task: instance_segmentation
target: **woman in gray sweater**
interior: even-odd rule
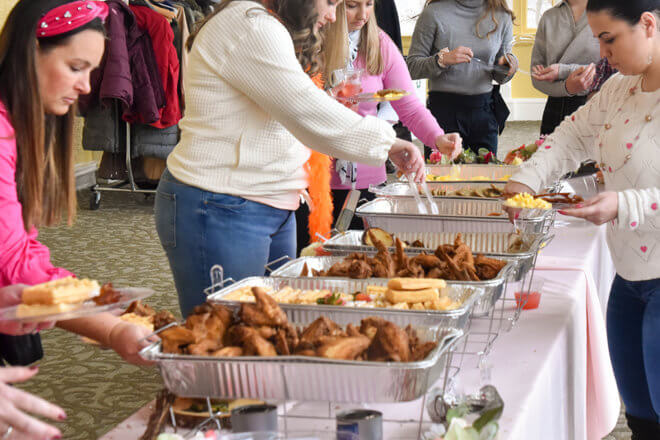
[[[573,113],[586,102],[596,72],[595,65],[600,59],[598,41],[593,35],[588,23],[586,14],[587,0],[564,0],[544,13],[538,25],[531,61],[532,81],[535,88],[548,96],[542,120],[541,135],[550,135],[566,116]]]
[[[420,15],[414,31],[407,61],[408,67],[413,79],[429,78],[429,97],[428,106],[440,125],[448,132],[459,132],[464,141],[463,146],[475,150],[484,146],[496,155],[499,127],[503,127],[508,111],[501,98],[494,103],[493,80],[501,84],[510,80],[517,69],[517,60],[511,53],[514,14],[508,7],[505,0],[430,0]]]

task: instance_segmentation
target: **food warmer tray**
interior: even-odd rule
[[[439,190],[449,193],[461,190],[477,190],[490,189],[492,184],[499,189],[503,190],[506,182],[491,183],[487,183],[480,181],[462,183],[452,182],[436,182],[430,181],[426,183],[431,192]],[[385,185],[370,186],[368,191],[379,197],[404,198],[413,198],[410,185],[403,182],[393,182]],[[453,198],[483,200],[492,200],[492,198],[479,197],[473,196],[439,195],[433,195],[434,198],[444,199],[445,198]]]
[[[456,191],[482,190],[489,189],[493,186],[503,191],[506,182],[491,183],[478,181],[460,183],[448,181],[444,182],[435,181],[426,183],[431,193],[438,190],[447,193],[452,193]],[[410,184],[402,182],[391,182],[393,183],[379,185],[375,186],[371,185],[368,190],[378,197],[401,198],[413,198],[412,194]],[[501,198],[493,198],[473,196],[443,195],[433,195],[434,198],[441,199],[486,200],[501,200]],[[562,188],[562,184],[556,184],[543,190],[544,193],[548,193],[559,192],[559,188]]]
[[[378,227],[391,233],[408,232],[510,232],[514,230],[514,226],[509,222],[508,216],[503,209],[502,201],[485,199],[479,200],[467,200],[459,198],[446,198],[437,202],[439,214],[420,214],[416,203],[414,199],[377,198],[358,207],[355,214],[362,218],[366,227]],[[516,227],[523,233],[538,233],[547,234],[554,220],[554,210],[525,210],[516,221]],[[490,215],[496,213],[500,216]]]
[[[364,289],[369,284],[374,284],[378,281],[386,285],[388,280],[380,278],[359,279],[353,279],[334,277],[299,277],[306,263],[310,270],[326,270],[336,263],[342,261],[345,257],[335,256],[326,256],[324,257],[302,257],[286,263],[273,272],[270,276],[291,279],[296,277],[302,281],[298,288],[313,289],[315,285],[321,285],[319,280],[339,280],[350,281],[349,287],[356,287],[355,292]],[[484,281],[446,281],[448,286],[466,286],[476,289],[481,295],[474,307],[472,315],[479,316],[486,315],[502,295],[511,271],[515,270],[515,262],[511,261],[502,269],[496,278]]]
[[[470,313],[484,292],[483,288],[464,285],[449,285],[447,291],[452,300],[462,300],[462,305],[458,309],[445,311],[429,310],[403,310],[387,308],[292,304],[279,304],[290,321],[308,325],[321,316],[325,316],[342,326],[358,322],[362,319],[375,316],[388,320],[401,327],[405,327],[409,324],[415,326],[465,330],[468,324]],[[349,294],[365,290],[368,285],[387,286],[387,280],[379,278],[363,279],[313,277],[249,277],[208,296],[207,301],[220,303],[232,309],[238,309],[240,302],[223,300],[224,296],[247,286],[256,287],[271,287],[278,290],[287,286],[302,290],[328,290],[333,293],[340,292]]]
[[[416,329],[422,341],[438,341],[438,346],[422,361],[406,363],[333,360],[315,357],[293,356],[263,357],[211,357],[161,353],[161,342],[152,344],[139,352],[142,357],[157,363],[166,388],[176,395],[183,397],[198,398],[206,397],[223,399],[252,398],[267,400],[327,401],[338,402],[400,402],[414,400],[424,395],[439,378],[445,366],[447,355],[462,335],[463,331],[421,327]]]
[[[461,233],[462,239],[470,248],[474,254],[483,254],[488,257],[503,259],[516,262],[515,269],[512,275],[511,281],[521,281],[533,267],[536,254],[552,240],[540,234],[522,234],[521,238],[524,244],[525,250],[518,252],[512,252],[508,251],[510,240],[517,234],[500,232],[492,232],[490,233]],[[362,243],[362,238],[364,231],[351,230],[338,234],[323,243],[323,249],[337,256],[346,256],[356,252],[365,253],[372,255],[378,252],[376,248]],[[422,253],[433,254],[439,245],[454,243],[457,233],[435,232],[416,233],[412,232],[400,232],[393,234],[401,240],[411,243],[419,239],[427,246],[424,248],[406,246],[405,250],[407,255],[417,255]],[[389,251],[394,254],[395,248],[390,246]]]

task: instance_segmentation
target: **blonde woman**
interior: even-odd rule
[[[455,157],[460,153],[462,145],[461,137],[456,133],[445,134],[433,116],[414,93],[414,86],[402,55],[395,44],[386,33],[378,27],[374,10],[374,0],[346,0],[337,7],[337,21],[327,26],[323,50],[325,58],[325,77],[329,78],[334,70],[349,66],[363,70],[361,82],[363,92],[367,93],[385,89],[400,89],[408,91],[409,95],[398,101],[392,102],[392,107],[403,124],[425,144],[451,157]],[[352,185],[349,177],[345,173],[341,161],[333,166],[331,183],[336,218]],[[369,197],[368,189],[370,185],[377,185],[386,181],[385,165],[375,167],[359,163],[357,167],[356,188],[364,191],[363,197]],[[359,114],[365,116],[378,114],[377,102],[361,102],[357,110]],[[361,229],[361,223],[357,220],[351,227]]]
[[[466,147],[475,150],[482,147],[489,149],[492,153],[497,153],[498,135],[508,115],[508,109],[498,93],[493,93],[493,80],[500,84],[510,81],[517,68],[517,59],[511,54],[514,13],[508,8],[506,0],[430,0],[419,17],[413,35],[407,62],[413,79],[429,78],[429,108],[441,126],[446,130],[459,132]],[[505,65],[509,68],[497,68]]]

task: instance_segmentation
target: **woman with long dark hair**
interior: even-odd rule
[[[574,169],[584,160],[593,159],[600,163],[605,183],[605,191],[564,214],[583,218],[595,224],[607,224],[607,241],[617,272],[611,291],[607,309],[607,330],[610,354],[619,390],[626,408],[627,418],[635,440],[660,439],[660,345],[658,338],[660,329],[660,188],[660,0],[589,0],[587,7],[588,21],[594,36],[599,39],[601,53],[619,73],[612,76],[597,94],[569,118],[565,119],[507,185],[505,192],[536,192],[546,183]]]
[[[11,12],[0,34],[0,213],[0,287],[15,284],[36,284],[72,275],[69,271],[52,265],[48,248],[37,241],[38,227],[57,224],[64,214],[69,224],[74,220],[76,209],[73,142],[73,121],[76,113],[75,104],[78,97],[90,92],[89,75],[99,64],[104,50],[105,34],[102,19],[108,14],[105,3],[91,1],[38,0],[20,0]],[[127,360],[134,363],[144,363],[137,353],[143,344],[138,342],[146,334],[144,329],[107,314],[58,322],[59,327],[90,337],[114,349]],[[41,358],[41,344],[37,336],[24,336],[21,341],[12,340],[10,336],[0,334],[0,358],[12,364],[26,364]]]
[[[160,182],[156,199],[156,227],[170,263],[184,316],[205,300],[203,289],[209,285],[209,270],[215,263],[223,266],[225,275],[235,279],[264,274],[264,265],[283,256],[294,256],[296,251],[295,212],[311,176],[303,167],[310,156],[310,148],[328,155],[375,166],[383,164],[389,156],[402,171],[424,178],[424,164],[419,150],[409,142],[396,139],[394,131],[388,123],[373,117],[363,118],[335,101],[316,86],[310,77],[318,72],[321,67],[319,29],[335,19],[336,0],[296,0],[248,1],[225,0],[188,40],[189,64],[185,74],[186,114],[180,125],[182,133],[180,142],[168,158],[166,170]]]
[[[476,152],[480,148],[486,148],[496,155],[499,135],[508,115],[508,110],[499,93],[499,88],[494,89],[493,81],[502,84],[510,80],[517,69],[517,59],[511,54],[513,38],[513,25],[514,15],[507,5],[506,0],[429,0],[417,21],[407,59],[407,64],[413,79],[429,78],[429,93],[428,106],[440,125],[446,132],[458,132],[463,139],[463,146]]]
[[[48,248],[37,240],[37,227],[55,225],[64,216],[70,224],[75,216],[76,207],[74,173],[73,128],[77,97],[90,92],[89,75],[98,65],[104,52],[105,36],[103,21],[108,13],[107,4],[98,1],[20,0],[12,10],[0,34],[0,213],[0,289],[0,308],[19,303],[22,288],[16,284],[36,284],[72,275],[67,270],[55,267],[51,263]],[[57,429],[48,426],[20,412],[26,410],[62,420],[66,416],[61,409],[27,397],[4,384],[26,380],[37,370],[3,369],[0,375],[0,436],[15,438],[41,438],[61,435]],[[147,343],[140,341],[150,332],[110,314],[101,314],[93,317],[58,322],[57,326],[94,339],[115,350],[125,359],[134,363],[144,363],[137,353]],[[0,328],[0,364],[26,365],[42,357],[40,338],[35,333],[53,324],[21,325],[1,323]]]

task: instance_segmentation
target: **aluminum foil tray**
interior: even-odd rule
[[[525,244],[524,250],[519,252],[508,252],[508,246],[515,233],[461,233],[463,241],[470,247],[475,254],[483,254],[490,257],[505,259],[516,263],[515,270],[512,275],[511,281],[520,281],[534,266],[534,259],[540,248],[546,245],[549,240],[541,234],[522,234],[521,238]],[[350,230],[336,235],[323,244],[323,249],[334,255],[341,256],[346,256],[356,252],[366,253],[372,255],[377,252],[376,248],[362,244],[363,231]],[[407,255],[416,255],[422,253],[433,254],[439,245],[453,243],[458,233],[450,232],[421,233],[410,232],[399,232],[393,235],[404,241],[411,243],[419,239],[427,246],[424,248],[406,247],[405,251]],[[395,247],[388,248],[391,253],[395,253]]]
[[[463,183],[449,182],[427,182],[428,187],[431,192],[438,190],[447,193],[451,193],[461,190],[481,190],[490,188],[494,186],[499,189],[503,190],[505,182],[493,183],[487,183],[476,181]],[[402,198],[412,198],[413,196],[409,183],[400,182],[394,182],[384,185],[370,186],[369,191],[379,197]],[[437,199],[456,198],[466,200],[495,200],[495,198],[489,198],[473,196],[439,195],[432,196]],[[557,184],[546,188],[542,192],[557,192]]]
[[[279,304],[290,321],[307,325],[322,315],[343,326],[357,322],[366,317],[377,316],[404,327],[410,324],[416,327],[433,327],[465,330],[469,322],[470,313],[486,291],[483,287],[449,284],[446,291],[452,300],[461,300],[462,306],[454,310],[442,311],[431,310],[425,311],[391,309],[387,308],[292,304]],[[240,302],[222,300],[225,295],[247,286],[269,287],[280,289],[289,286],[295,289],[308,290],[329,290],[333,292],[353,293],[366,290],[367,285],[387,285],[388,280],[379,278],[361,279],[313,277],[290,277],[282,278],[274,277],[249,277],[208,296],[207,301],[222,303],[232,309],[238,309]]]
[[[439,378],[444,368],[448,353],[463,333],[458,330],[442,330],[435,328],[417,328],[419,339],[437,341],[438,345],[425,360],[407,363],[387,362],[347,361],[298,356],[260,357],[233,357],[225,358],[169,354],[161,353],[161,342],[150,345],[140,352],[141,357],[157,362],[165,387],[178,396],[194,398],[208,397],[221,399],[252,398],[267,400],[327,401],[338,402],[398,402],[414,400],[424,395]]]
[[[491,185],[495,185],[498,189],[503,189],[506,183],[502,182],[495,184],[480,182],[475,182],[460,183],[452,182],[427,182],[428,187],[431,192],[438,190],[449,193],[460,190],[477,190],[491,188]],[[409,183],[399,182],[394,182],[386,185],[372,186],[368,190],[379,197],[401,197],[408,198],[413,197]],[[459,196],[446,195],[444,196],[434,195],[435,198],[451,198],[472,199],[481,200],[486,199],[481,197]]]
[[[509,221],[500,200],[449,198],[436,201],[440,215],[426,214],[419,214],[415,199],[393,198],[378,198],[357,208],[356,215],[362,218],[366,227],[378,227],[392,233],[405,232],[512,232],[514,228]],[[517,221],[517,228],[524,233],[538,233],[547,234],[554,220],[554,210],[526,210]],[[488,215],[496,213],[500,216]]]
[[[474,307],[472,315],[477,316],[481,316],[488,313],[502,295],[511,272],[515,270],[515,262],[509,262],[500,272],[497,277],[491,280],[481,281],[477,282],[473,281],[447,281],[447,286],[466,286],[478,289],[483,289],[480,297]],[[302,257],[291,261],[285,264],[270,274],[274,277],[279,277],[292,278],[297,277],[301,280],[308,280],[310,286],[320,282],[319,280],[346,280],[346,278],[324,277],[299,277],[302,271],[305,264],[311,269],[320,270],[327,270],[334,264],[342,260],[345,257],[333,256],[328,256],[324,257]],[[378,280],[385,284],[389,280],[376,278],[371,278],[364,280],[351,280],[356,286],[363,285],[373,284]],[[309,289],[313,287],[297,287]],[[304,285],[305,281],[300,281]]]

